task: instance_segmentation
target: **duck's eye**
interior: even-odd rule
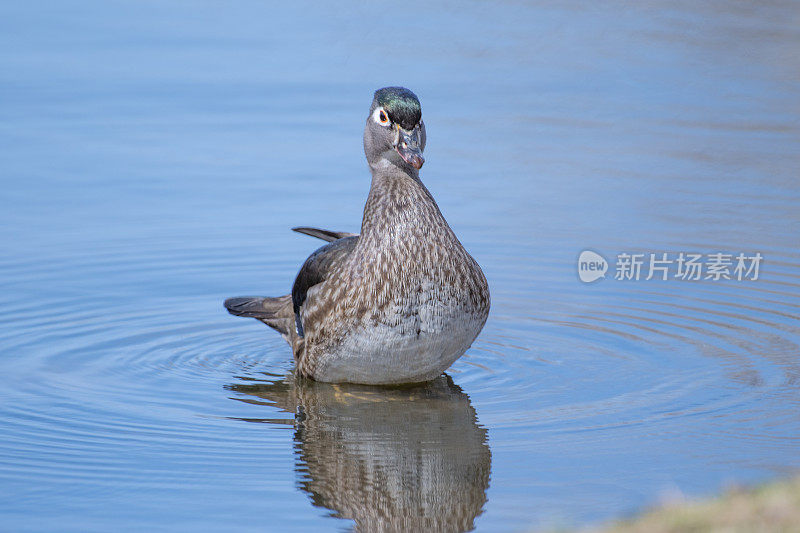
[[[388,126],[390,122],[388,115],[383,108],[377,108],[373,115],[374,120],[381,125]]]

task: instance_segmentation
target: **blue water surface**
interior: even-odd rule
[[[710,495],[733,483],[757,483],[800,469],[800,69],[800,5],[796,2],[471,2],[335,3],[84,2],[5,2],[0,5],[0,479],[1,531],[217,531],[442,530],[519,531],[598,524],[674,496]],[[229,295],[285,295],[303,259],[321,243],[287,230],[302,225],[357,232],[370,181],[362,150],[362,129],[375,88],[404,84],[419,94],[429,136],[422,179],[465,246],[482,266],[492,290],[492,311],[482,335],[446,375],[424,387],[391,390],[316,384],[293,379],[290,347],[259,322],[230,317],[221,306]],[[763,254],[757,280],[615,279],[619,253]],[[605,278],[586,285],[577,278],[577,257],[589,248],[610,262]]]

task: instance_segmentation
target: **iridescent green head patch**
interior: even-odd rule
[[[401,87],[387,87],[375,91],[375,99],[378,105],[384,108],[393,122],[400,124],[402,128],[409,130],[413,128],[421,119],[421,106],[419,100],[415,94],[408,89]]]

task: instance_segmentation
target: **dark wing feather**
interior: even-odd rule
[[[237,316],[250,317],[256,318],[284,335],[289,335],[293,316],[291,301],[291,294],[279,297],[236,297],[225,300],[224,304],[230,313]]]
[[[358,240],[357,236],[341,238],[321,247],[309,256],[301,268],[297,276],[292,289],[292,299],[298,336],[304,337],[304,332],[300,314],[300,309],[304,303],[308,292],[310,288],[326,280],[331,269],[341,264],[344,260],[354,249]]]
[[[326,241],[331,242],[340,239],[350,237],[358,236],[358,234],[347,232],[340,232],[310,227],[296,227],[291,229],[296,232],[319,238]]]
[[[224,305],[230,313],[237,316],[250,317],[261,319],[267,319],[276,318],[289,299],[289,295],[278,297],[236,297],[225,300]]]

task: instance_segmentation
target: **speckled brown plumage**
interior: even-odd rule
[[[316,303],[306,308],[302,314],[303,323],[315,325],[305,327],[305,338],[296,344],[298,368],[302,374],[313,377],[320,361],[339,344],[348,333],[361,325],[383,325],[401,328],[402,334],[419,335],[427,325],[416,312],[423,306],[439,307],[444,315],[445,310],[485,317],[489,307],[488,285],[478,265],[462,246],[444,219],[430,193],[416,177],[400,173],[392,175],[385,173],[375,177],[364,212],[361,235],[349,257],[338,268],[332,269],[326,282],[317,294]],[[402,319],[415,316],[413,322]]]
[[[418,171],[425,142],[425,128],[420,117],[412,132],[392,123],[390,128],[378,122],[376,111],[382,111],[378,90],[365,129],[365,151],[374,177],[364,211],[360,237],[335,238],[341,234],[305,228],[308,232],[332,241],[307,258],[295,281],[290,299],[230,299],[225,304],[233,314],[256,317],[282,333],[292,346],[299,374],[323,381],[371,383],[397,383],[433,380],[468,348],[486,321],[490,304],[488,284],[477,262],[467,253],[443,217],[433,197],[419,179]]]

